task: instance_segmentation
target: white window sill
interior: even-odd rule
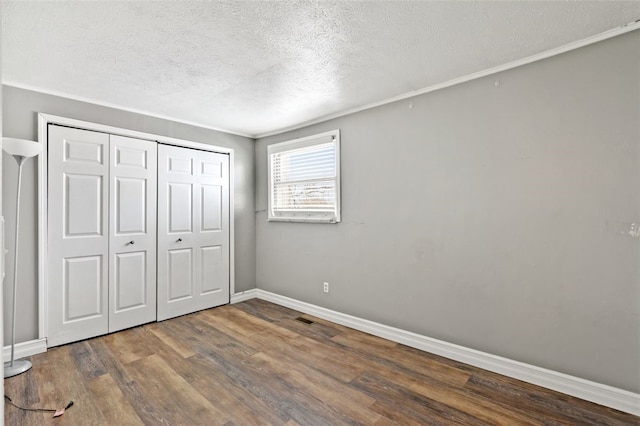
[[[298,217],[292,218],[294,217],[269,217],[267,222],[289,222],[312,223],[316,223],[335,224],[341,221],[333,217],[329,218],[313,217],[308,218]]]

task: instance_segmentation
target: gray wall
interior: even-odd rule
[[[261,140],[256,145],[256,198],[257,288],[417,333],[640,393],[640,240],[628,232],[640,222],[640,30],[595,45],[492,76]],[[267,223],[266,217],[267,198],[266,145],[338,128],[342,131],[342,224]],[[330,294],[322,294],[322,281],[330,281]]]
[[[174,122],[30,91],[4,86],[3,95],[4,131],[6,136],[37,140],[37,113],[41,112],[124,128],[235,149],[235,269],[236,277],[235,288],[237,292],[255,288],[254,154],[254,140],[247,138]],[[38,338],[37,255],[37,161],[30,160],[24,167],[21,227],[17,329],[16,336],[17,342]],[[15,223],[15,199],[17,167],[13,159],[5,156],[3,163],[5,170],[3,176],[4,193],[3,197],[7,234],[6,247],[13,247]],[[7,258],[7,280],[13,276],[13,253],[8,253]],[[8,334],[10,309],[5,309],[4,328]],[[4,300],[11,300],[11,289],[4,285]]]

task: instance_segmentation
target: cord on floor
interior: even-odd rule
[[[13,402],[9,396],[5,395],[5,402],[17,408],[25,411],[40,412],[54,412],[53,418],[58,417],[64,414],[65,411],[74,405],[74,401],[70,401],[64,408],[57,409],[53,408],[29,408],[20,406]]]

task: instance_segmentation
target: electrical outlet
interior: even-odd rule
[[[329,293],[329,284],[328,282],[324,282],[323,287],[324,294],[325,293]]]

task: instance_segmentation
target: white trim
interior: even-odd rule
[[[48,141],[47,128],[48,124],[55,124],[151,141],[182,147],[192,148],[201,150],[229,155],[229,244],[230,280],[229,287],[230,295],[235,294],[235,198],[234,194],[235,190],[235,153],[234,149],[185,140],[85,121],[43,113],[38,113],[38,140],[43,146],[43,151],[38,157],[38,205],[39,211],[38,226],[38,258],[38,289],[39,339],[48,337],[48,318],[47,305],[48,295],[47,238],[48,226],[47,219],[48,215],[47,206],[47,175]]]
[[[42,114],[38,114],[38,140],[42,145],[42,151],[38,158],[38,185],[37,189],[38,197],[38,304],[38,337],[41,339],[48,337],[48,311],[46,302],[48,299],[48,258],[47,254],[48,248],[48,193],[47,189],[48,163],[46,160],[48,157],[48,142],[47,126],[50,118]]]
[[[233,152],[233,149],[203,143],[180,139],[122,128],[118,127],[58,116],[44,113],[39,113],[39,122],[41,117],[45,122],[40,124],[44,125],[44,129],[39,128],[39,131],[46,131],[46,125],[51,124],[55,124],[111,134],[116,135],[158,142],[176,146],[185,147],[226,154]]]
[[[640,415],[640,395],[621,389],[576,377],[465,347],[363,319],[283,296],[257,288],[257,298],[261,299],[383,338],[431,353],[553,390],[635,415]]]
[[[324,116],[280,129],[255,135],[254,139],[259,139],[288,132],[348,115],[421,95],[498,73],[545,59],[574,50],[623,34],[640,29],[640,19],[635,21],[598,34],[523,58],[501,65],[469,74],[441,83],[436,84],[379,101]]]
[[[217,131],[228,134],[246,137],[254,140],[254,136],[208,125],[203,123],[186,120],[152,112],[128,107],[118,104],[98,100],[93,98],[74,95],[59,91],[46,89],[41,87],[25,84],[13,81],[2,80],[3,85],[16,88],[50,95],[64,98],[72,100],[120,110],[179,123]]]
[[[252,289],[237,293],[231,295],[230,299],[230,303],[233,304],[248,300],[255,298],[257,298],[257,289]]]
[[[23,342],[15,344],[15,349],[14,358],[18,359],[42,353],[47,352],[47,346],[46,339],[42,338]],[[11,346],[3,346],[3,358],[4,362],[9,362],[11,358]]]
[[[235,165],[235,152],[232,148],[229,152],[229,262],[230,266],[229,275],[229,297],[231,300],[231,295],[235,294]]]

